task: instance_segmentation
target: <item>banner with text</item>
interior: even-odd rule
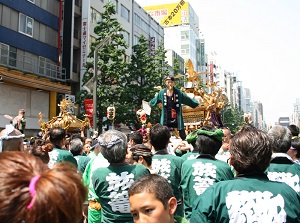
[[[84,104],[87,116],[89,118],[90,122],[90,126],[93,128],[93,99],[85,99],[84,102]]]

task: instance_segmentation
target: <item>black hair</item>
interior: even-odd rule
[[[136,155],[134,154],[132,157],[133,160],[137,162],[138,162],[139,158],[139,156],[142,156],[145,161],[149,167],[152,165],[152,156],[148,156]]]
[[[142,144],[143,142],[143,135],[139,132],[134,132],[129,135],[129,139],[133,140],[135,144]]]
[[[49,132],[50,140],[52,144],[57,145],[65,138],[66,134],[65,130],[60,127],[53,127],[55,128],[51,128]]]
[[[298,136],[299,134],[299,127],[295,126],[297,125],[292,124],[287,127],[291,132],[293,137],[294,136]]]
[[[297,149],[297,152],[296,157],[299,158],[300,158],[300,138],[295,138],[291,140],[291,145],[296,151]]]
[[[150,130],[150,141],[152,146],[154,147],[155,151],[167,149],[166,148],[169,142],[171,135],[167,127],[160,124],[161,123],[156,123]]]

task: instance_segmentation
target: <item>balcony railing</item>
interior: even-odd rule
[[[17,70],[25,73],[29,73],[37,75],[43,77],[58,81],[62,81],[65,82],[66,80],[66,72],[65,68],[55,65],[45,61],[43,57],[43,59],[37,59],[27,56],[19,54],[16,53],[16,52],[4,50],[2,48],[0,55],[0,65],[3,66],[7,67],[13,70]]]

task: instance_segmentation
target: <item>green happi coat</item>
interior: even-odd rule
[[[181,175],[182,178],[180,186],[181,185],[183,197],[185,218],[190,219],[192,211],[192,206],[194,202],[198,197],[201,194],[209,187],[215,183],[220,181],[229,180],[233,179],[233,174],[229,165],[222,161],[215,159],[209,155],[205,155],[201,154],[197,159],[189,160],[185,161],[182,166]]]
[[[74,157],[77,162],[77,166],[78,164],[77,168],[80,173],[83,174],[87,165],[90,160],[90,158],[86,156],[78,155],[76,156],[74,156]]]
[[[195,99],[191,98],[185,93],[176,88],[174,88],[175,100],[176,113],[177,117],[178,130],[180,130],[184,129],[184,123],[182,113],[182,106],[180,105],[184,104],[189,106],[193,108],[197,107],[200,103]],[[165,125],[166,125],[167,116],[165,118],[166,112],[165,113],[166,107],[166,88],[159,91],[159,92],[149,103],[152,107],[160,103],[162,103],[162,107],[160,120],[160,124]]]
[[[57,147],[52,150],[52,151],[48,153],[50,158],[48,165],[49,168],[51,168],[57,163],[67,161],[73,163],[76,167],[77,169],[77,162],[72,153],[66,150],[64,150],[60,148]]]
[[[156,153],[152,158],[152,167],[157,173],[158,174],[166,178],[169,182],[170,183],[174,193],[175,198],[176,197],[178,204],[175,214],[179,216],[183,216],[182,194],[181,191],[180,187],[181,175],[181,168],[184,161],[182,158],[169,154],[166,151],[162,150]]]
[[[199,156],[199,151],[191,151],[193,152],[188,152],[180,157],[183,159],[185,160],[183,161],[195,159]]]
[[[99,199],[94,190],[91,179],[93,174],[96,169],[103,167],[108,167],[109,166],[109,162],[105,159],[101,153],[99,153],[95,158],[90,161],[87,165],[83,175],[83,179],[84,183],[88,186],[88,201],[95,201],[99,202]],[[101,218],[102,214],[101,215],[101,210],[93,209],[92,210],[89,206],[88,211],[88,222],[91,223],[97,223],[101,222]]]
[[[283,182],[287,184],[291,187],[300,195],[300,165],[295,163],[286,157],[282,154],[284,156],[276,156],[273,160],[272,158],[271,163],[267,170],[267,174],[269,179],[273,181]]]
[[[300,197],[293,189],[284,183],[269,181],[266,175],[261,173],[261,174],[240,175],[233,180],[219,182],[210,187],[201,195],[197,199],[194,203],[190,223],[223,222],[261,222],[265,223],[276,222],[280,223],[285,222],[291,223],[300,222]]]
[[[101,222],[110,223],[132,223],[133,219],[130,210],[128,196],[128,190],[131,185],[134,181],[142,176],[149,174],[149,172],[144,165],[139,164],[133,165],[123,164],[125,165],[111,165],[106,168],[100,168],[94,171],[92,175],[92,182],[95,192],[98,197],[102,207],[102,218]]]

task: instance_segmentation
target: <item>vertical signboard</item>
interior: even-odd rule
[[[84,102],[85,109],[88,119],[89,117],[90,123],[90,125],[93,129],[93,99],[85,99]]]
[[[80,86],[82,86],[82,77],[83,77],[86,70],[87,57],[90,51],[90,43],[89,45],[90,39],[90,34],[89,25],[91,18],[90,20],[91,15],[90,14],[91,8],[90,1],[82,1],[81,11],[82,15],[81,26],[81,43],[80,62],[80,78],[79,76],[80,82]]]
[[[154,56],[155,50],[155,37],[150,37],[150,42],[149,40],[150,48],[150,56]]]
[[[81,69],[85,69],[87,60],[88,48],[88,23],[87,19],[83,19],[82,22],[82,27],[81,50]]]

